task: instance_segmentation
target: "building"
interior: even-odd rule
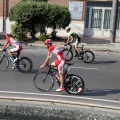
[[[71,14],[72,20],[71,24],[70,25],[74,30],[82,32],[84,36],[90,36],[105,37],[109,37],[110,33],[110,26],[111,16],[112,6],[113,0],[47,0],[48,3],[55,4],[59,4],[68,7],[69,10]],[[21,0],[1,0],[0,3],[0,13],[1,19],[3,18],[2,16],[4,15],[4,24],[8,24],[8,20],[7,18],[9,14],[8,14],[10,9]],[[117,27],[116,36],[119,37],[120,37],[120,2],[119,5],[118,14]],[[0,24],[3,24],[3,21],[0,21]],[[4,7],[4,9],[3,9],[3,5]],[[5,11],[3,13],[3,10]],[[82,26],[81,24],[82,21]],[[3,4],[4,2],[4,5]]]
[[[110,27],[111,17],[112,5],[113,1],[111,0],[87,0],[86,13],[85,27],[84,32],[84,36],[90,36],[109,37],[110,35]],[[119,0],[118,17],[117,22],[116,37],[119,37],[120,39],[120,0]]]
[[[77,13],[80,14],[80,18],[79,16],[77,20],[84,20],[85,13],[86,7],[86,0],[48,0],[48,3],[57,4],[62,5],[68,7],[73,15],[73,17],[78,16]],[[16,4],[22,0],[1,0],[0,3],[0,16],[3,16],[3,12],[6,18],[7,17],[8,17],[9,10]],[[70,9],[69,7],[70,5]],[[4,9],[4,13],[3,11]]]

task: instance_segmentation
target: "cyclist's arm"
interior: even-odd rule
[[[3,47],[1,51],[3,51],[3,50],[8,48],[10,44],[10,43],[7,42]]]
[[[44,63],[39,67],[42,68],[43,68],[48,65],[48,64],[51,59],[52,55],[53,54],[48,52],[48,54],[47,58],[46,58]]]
[[[43,64],[44,67],[47,66],[51,58],[49,57],[48,56],[45,60],[45,62]]]
[[[71,35],[70,37],[69,35],[66,43],[68,44],[71,40]]]

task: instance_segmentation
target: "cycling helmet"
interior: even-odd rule
[[[52,40],[50,39],[46,39],[48,40],[45,40],[44,44],[46,45],[47,44],[52,44]]]
[[[6,34],[7,36],[11,36],[12,34],[12,32],[7,32]]]
[[[69,30],[70,32],[71,28],[72,27],[66,27],[65,30]]]

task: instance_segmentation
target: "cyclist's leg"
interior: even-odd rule
[[[20,54],[21,49],[22,51],[21,47],[17,46],[19,47],[16,47],[12,49],[11,48],[8,52],[10,56],[14,59],[14,60],[13,64],[14,63],[17,61],[18,57],[16,59],[13,55],[13,53],[17,53],[17,55]]]
[[[75,50],[76,50],[79,55],[80,53],[80,51],[78,47],[79,41],[77,37],[76,39],[75,46]]]
[[[65,61],[64,59],[62,60],[58,60],[54,61],[51,65],[55,65],[59,68],[58,69],[60,80],[60,88],[56,89],[58,90],[55,90],[59,92],[64,90],[64,69],[63,71],[64,67]]]
[[[17,52],[17,57],[19,57],[20,53],[23,49],[20,45],[19,48],[16,52]]]
[[[8,54],[12,57],[13,57],[13,53],[17,52],[19,48],[16,47],[11,49],[8,51]]]
[[[79,57],[81,57],[81,49],[78,48],[79,43],[80,44],[81,39],[82,38],[78,37],[78,43],[77,47],[79,50]]]
[[[75,51],[75,53],[74,57],[77,57],[77,53],[78,54],[75,48],[75,43],[72,44],[72,45]]]
[[[60,92],[58,91],[63,91],[64,89],[64,78],[65,74],[64,76],[64,70],[65,60],[63,60],[65,59],[61,60],[60,64],[58,66],[58,70],[60,78],[60,82],[61,82],[60,88],[56,90],[56,91]]]

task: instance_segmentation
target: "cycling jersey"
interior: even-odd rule
[[[10,36],[7,40],[7,43],[10,43],[11,45],[16,47],[21,46],[16,40],[11,37]]]
[[[63,54],[62,50],[55,46],[50,46],[48,50],[48,57],[51,57],[53,53],[57,58],[59,59],[57,60],[65,59],[63,55]]]
[[[68,36],[74,38],[78,38],[79,37],[78,34],[71,31],[69,31],[68,34]]]
[[[70,43],[72,43],[76,46],[74,47],[77,47],[81,39],[78,35],[78,34],[71,31],[69,31],[68,34],[68,36],[73,38],[73,41]]]
[[[48,57],[50,57],[51,59],[53,53],[58,59],[59,60],[56,60],[51,64],[57,66],[58,67],[58,71],[59,73],[63,73],[64,71],[63,72],[64,65],[66,61],[63,54],[62,49],[61,51],[58,47],[54,46],[50,46],[48,50]]]
[[[21,45],[15,40],[11,37],[10,36],[7,40],[7,43],[9,43],[13,46],[14,46],[16,47],[9,50],[12,52],[19,52],[23,49]]]

